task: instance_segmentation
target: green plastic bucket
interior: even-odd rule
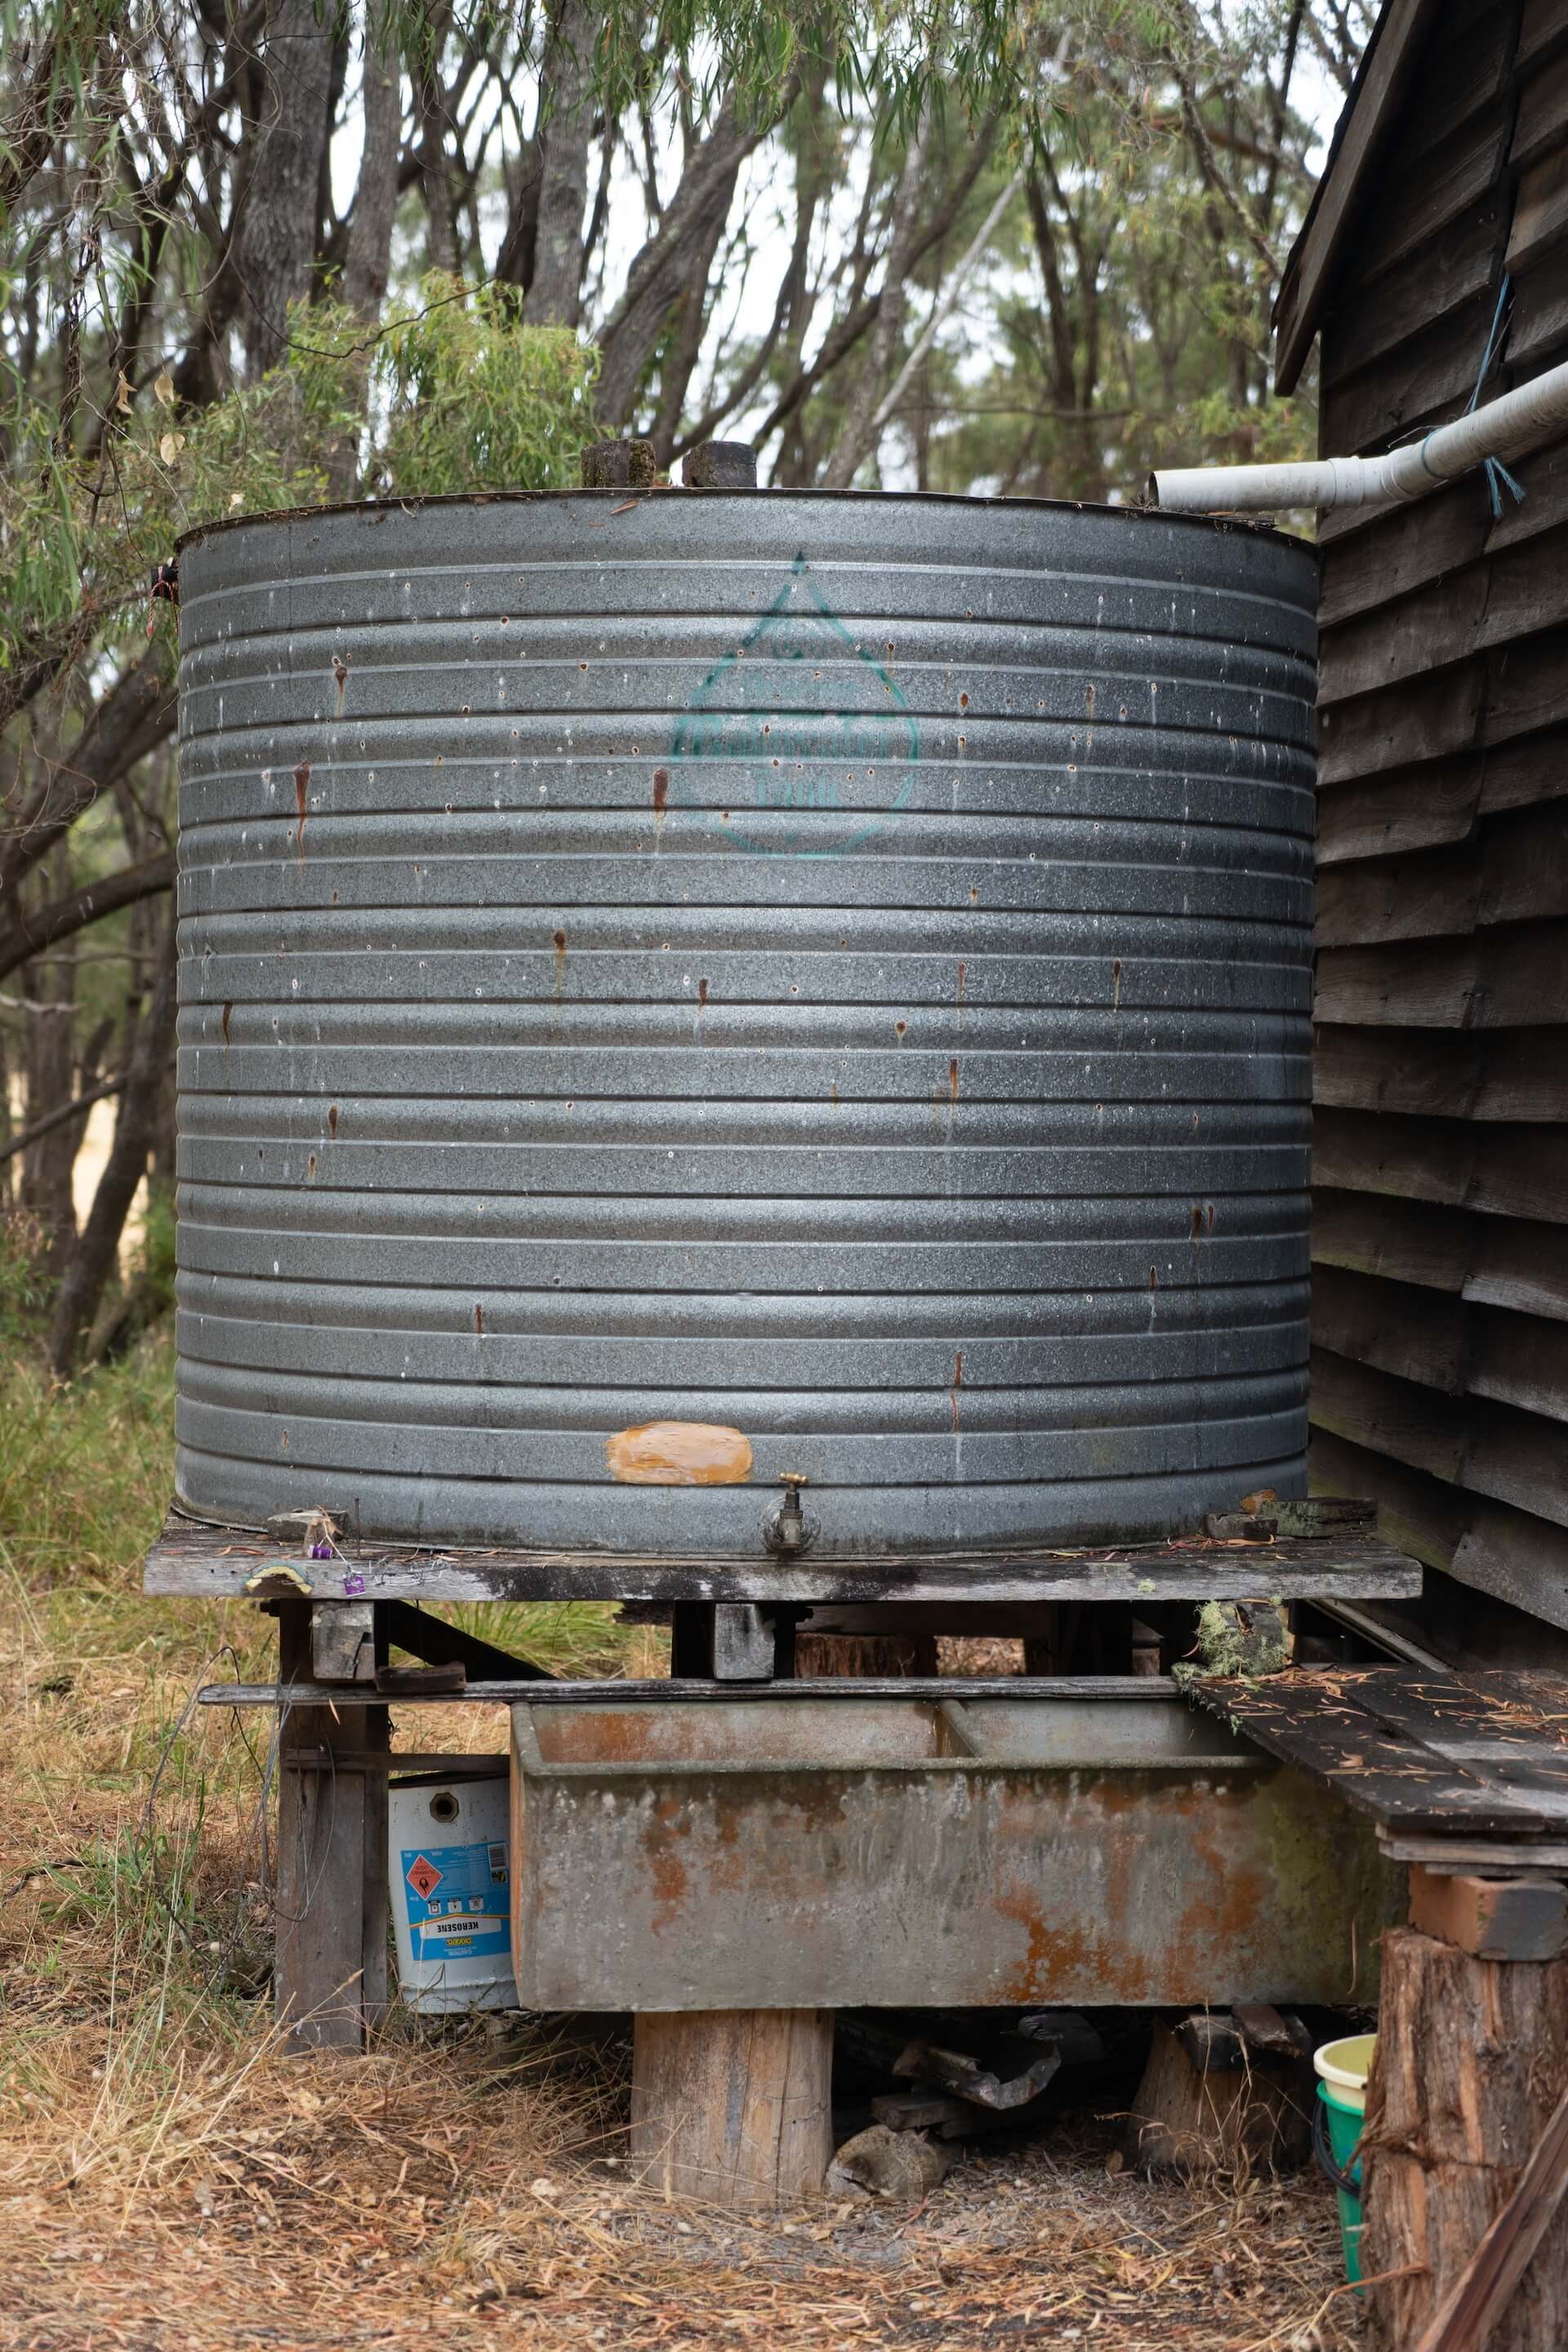
[[[1361,2277],[1360,2243],[1363,2227],[1360,2194],[1362,2173],[1360,2160],[1352,2161],[1364,2126],[1366,2087],[1376,2036],[1364,2033],[1322,2045],[1314,2054],[1314,2065],[1319,2076],[1320,2124],[1313,2136],[1319,2164],[1336,2188],[1346,2273],[1349,2282],[1360,2291]]]

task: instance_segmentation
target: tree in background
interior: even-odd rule
[[[1310,410],[1268,402],[1268,308],[1310,190],[1307,83],[1348,88],[1371,10],[1354,0],[934,0],[886,11],[838,0],[679,0],[647,9],[615,0],[0,0],[0,1217],[26,1236],[52,1301],[51,1359],[60,1374],[125,1343],[167,1297],[167,1248],[153,1248],[128,1291],[118,1276],[124,1222],[144,1174],[162,1193],[173,1184],[174,617],[148,583],[191,522],[340,498],[565,484],[592,430],[646,432],[664,467],[715,433],[752,439],[775,485],[970,489],[1095,499],[1133,493],[1152,461],[1289,452],[1310,436]],[[115,1102],[115,1137],[79,1230],[73,1178],[89,1109]]]

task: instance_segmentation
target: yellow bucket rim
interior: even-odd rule
[[[1319,2077],[1338,2094],[1341,2105],[1364,2114],[1366,2087],[1376,2041],[1375,2032],[1342,2038],[1321,2046],[1314,2053],[1313,2063]]]

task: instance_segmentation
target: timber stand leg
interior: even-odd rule
[[[1568,2082],[1568,1896],[1563,1883],[1532,1874],[1489,1878],[1411,1868],[1411,1926],[1384,1934],[1377,2051],[1369,2090],[1363,2153],[1363,2276],[1385,2281],[1367,2293],[1371,2341],[1383,2352],[1411,2352],[1515,2189]],[[1495,2352],[1560,2352],[1568,2340],[1568,2208],[1559,2208],[1501,2311],[1480,2336],[1467,2328],[1443,2339]]]
[[[831,2078],[834,2020],[831,2011],[758,2010],[638,2014],[635,2025],[631,2126],[631,2159],[646,2183],[667,2196],[733,2208],[775,2208],[819,2197],[832,2156]]]
[[[287,1711],[279,1741],[275,2007],[287,2048],[295,2053],[327,2048],[362,2051],[368,2033],[384,2014],[387,2000],[387,1774],[348,1757],[387,1751],[389,1715],[384,1706],[351,1708],[300,1707]],[[279,1603],[281,1682],[315,1679],[313,1658],[337,1634],[338,1620],[326,1619],[312,1631],[312,1618],[334,1604]],[[374,1673],[375,1635],[372,1620],[370,1664]]]

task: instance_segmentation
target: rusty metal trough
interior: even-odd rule
[[[524,1701],[512,1706],[512,1906],[519,1997],[526,2008],[660,2011],[1065,2004],[1336,2003],[1374,1998],[1379,1929],[1401,1916],[1399,1876],[1378,1854],[1374,1833],[1322,1783],[1264,1757],[1162,1683],[1102,1677],[1063,1698],[795,1697],[786,1706],[714,1699],[563,1706]]]

